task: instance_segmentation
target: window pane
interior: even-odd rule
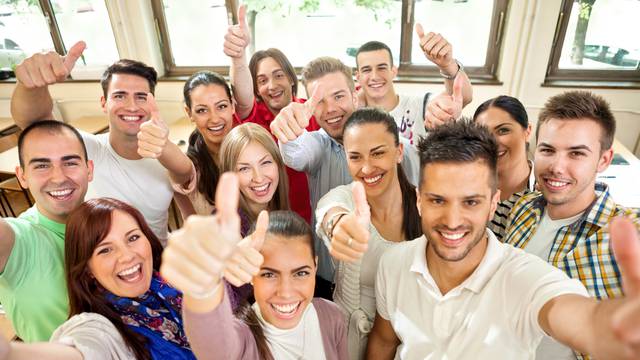
[[[8,1],[2,1],[0,7],[0,41],[2,45],[0,52],[0,68],[8,67],[12,68],[19,63],[27,56],[37,52],[44,51],[54,50],[54,46],[50,36],[47,24],[39,5],[26,0],[10,0]]]
[[[87,48],[83,54],[83,59],[78,60],[78,64],[99,65],[108,65],[119,59],[119,57],[111,25],[105,4],[103,0],[54,0],[51,1],[62,38],[66,49],[70,49],[77,41],[84,40],[87,44]]]
[[[426,33],[431,32],[440,33],[452,44],[454,57],[467,66],[485,66],[487,50],[491,26],[494,1],[485,0],[481,1],[456,0],[452,1],[434,0],[424,0],[415,2],[414,20],[421,23]],[[412,50],[412,63],[419,65],[434,65],[424,55],[419,45],[419,40],[414,30]]]
[[[334,1],[308,2],[285,0],[266,6],[263,0],[244,1],[248,5],[247,20],[251,28],[255,28],[254,45],[256,50],[276,47],[285,53],[294,66],[303,66],[308,62],[319,56],[332,56],[338,58],[348,65],[355,67],[355,52],[360,45],[371,40],[382,41],[390,47],[394,56],[394,62],[398,64],[400,44],[401,1],[358,1],[367,5],[356,6],[354,1]]]
[[[562,50],[559,65],[559,69],[635,70],[640,60],[640,21],[640,1],[633,0],[577,0],[573,3]]]
[[[197,0],[164,0],[163,5],[171,46],[171,50],[176,66],[223,66],[229,64],[229,60],[223,52],[223,41],[228,27],[227,12],[224,0],[207,1]]]

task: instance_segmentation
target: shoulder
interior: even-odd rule
[[[323,196],[321,200],[328,201],[338,201],[342,200],[343,201],[347,201],[351,204],[353,198],[352,191],[353,183],[349,183],[351,184],[341,185],[336,187],[332,189]]]
[[[336,316],[343,319],[343,315],[338,305],[333,302],[326,299],[316,297],[312,301],[312,303],[317,312],[325,314],[332,316]]]
[[[424,250],[426,243],[426,239],[424,235],[412,240],[404,241],[388,248],[381,257],[379,265],[379,272],[384,271],[386,272],[391,271],[402,273],[405,267],[410,265],[414,259],[414,255],[419,251]]]

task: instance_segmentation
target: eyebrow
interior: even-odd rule
[[[481,198],[484,198],[485,196],[481,194],[470,194],[472,195],[467,195],[462,198],[465,200]],[[439,195],[432,193],[427,192],[423,193],[425,196],[435,198],[444,198],[444,196]]]
[[[36,163],[50,163],[53,161],[49,158],[34,158],[29,161],[29,164]],[[82,160],[82,157],[78,155],[66,155],[62,157],[61,156],[61,161],[78,160]]]
[[[111,95],[117,95],[126,94],[130,93],[124,90],[116,90],[111,93]],[[140,91],[138,92],[134,92],[133,94],[137,96],[143,95],[146,96],[147,94],[147,92],[144,92]]]
[[[509,126],[513,125],[507,122],[503,123],[501,123],[494,127],[495,129],[496,127],[496,129],[501,127],[504,126]]]
[[[312,268],[308,265],[304,265],[297,268],[291,270],[291,273],[294,273],[300,271],[304,269],[310,269]],[[280,274],[282,272],[280,271],[272,268],[266,267],[262,267],[261,270],[264,271],[268,271]]]
[[[258,162],[262,162],[266,158],[271,155],[267,153],[263,157],[258,160]],[[237,165],[251,165],[248,163],[240,162],[239,161]]]
[[[585,150],[589,152],[593,152],[591,148],[586,145],[576,145],[568,148],[570,150]],[[550,148],[555,149],[555,147],[547,143],[541,142],[543,143],[538,144],[538,147],[546,147]]]

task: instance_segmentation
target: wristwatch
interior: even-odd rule
[[[453,75],[449,75],[445,73],[441,70],[439,70],[440,75],[444,78],[448,80],[454,80],[456,76],[457,76],[460,71],[464,72],[464,66],[456,59],[454,59],[455,62],[458,66],[458,70]]]

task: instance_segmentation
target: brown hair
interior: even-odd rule
[[[160,242],[148,226],[140,212],[131,206],[121,201],[110,198],[99,198],[90,200],[82,204],[70,214],[67,221],[65,237],[65,273],[69,299],[70,317],[85,312],[93,312],[105,316],[115,326],[128,346],[138,359],[152,359],[146,346],[147,339],[143,336],[129,329],[123,322],[118,314],[105,299],[102,287],[91,274],[87,265],[96,247],[106,236],[111,228],[112,214],[115,210],[123,211],[135,219],[141,230],[150,243],[153,257],[153,269],[157,271],[160,267],[162,247]]]
[[[602,134],[600,140],[601,152],[610,149],[613,143],[616,127],[616,121],[610,109],[609,104],[604,98],[587,91],[570,91],[552,97],[548,99],[539,115],[536,131],[536,142],[542,124],[551,120],[574,120],[587,119],[595,121],[602,128]]]
[[[292,84],[292,92],[293,96],[297,96],[298,86],[298,81],[294,67],[292,65],[284,54],[278,49],[274,48],[270,48],[265,50],[261,50],[254,53],[249,62],[249,68],[253,81],[253,90],[256,98],[262,100],[258,92],[257,79],[257,69],[259,64],[263,59],[270,58],[277,62],[285,73],[287,77]]]
[[[325,75],[337,72],[342,73],[345,77],[350,90],[355,92],[355,84],[354,82],[351,68],[347,66],[338,59],[331,57],[320,57],[311,61],[303,68],[301,73],[302,77],[302,84],[306,87],[308,83]],[[306,94],[309,96],[312,94]]]
[[[116,62],[107,68],[103,74],[100,82],[103,92],[104,97],[107,98],[108,94],[108,87],[111,81],[113,74],[124,74],[135,75],[146,79],[149,85],[149,90],[153,95],[157,81],[157,73],[155,69],[139,61],[127,59],[121,59]]]

